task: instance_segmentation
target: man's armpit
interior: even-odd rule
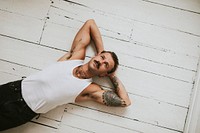
[[[126,106],[125,103],[125,101],[120,98],[115,92],[111,91],[107,91],[103,92],[102,96],[103,102],[105,105],[110,106]]]

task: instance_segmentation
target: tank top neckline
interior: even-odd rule
[[[84,79],[79,78],[74,75],[73,72],[76,67],[83,65],[83,60],[76,60],[77,61],[81,62],[77,64],[72,67],[71,74],[74,79],[80,80],[84,80],[90,82],[91,82],[92,78]],[[75,60],[71,60],[74,61],[75,61]]]

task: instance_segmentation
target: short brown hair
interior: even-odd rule
[[[117,56],[114,52],[108,51],[103,51],[100,53],[110,53],[112,57],[114,62],[114,66],[111,70],[107,72],[109,74],[115,72],[119,64],[119,61]]]

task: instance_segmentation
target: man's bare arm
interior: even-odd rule
[[[92,19],[89,20],[88,19],[76,35],[71,48],[71,52],[74,51],[77,45],[77,44],[82,43],[84,47],[85,46],[89,45],[89,44],[92,38],[93,42],[94,41],[97,52],[98,53],[102,52],[104,49],[103,43],[102,39],[101,34],[94,20]]]
[[[129,98],[128,93],[127,93],[125,88],[123,84],[120,80],[116,75],[115,73],[111,74],[110,73],[109,77],[113,84],[115,93],[121,100],[122,98],[125,106],[129,106],[131,103],[130,99]]]
[[[104,49],[101,35],[99,30],[94,20],[91,19],[87,21],[86,20],[85,24],[84,24],[76,35],[72,44],[71,48],[72,49],[57,61],[60,61],[70,59],[83,59],[85,58],[86,48],[90,43],[91,39],[93,39],[97,52],[97,54],[101,53]]]
[[[121,107],[125,107],[130,105],[131,104],[130,100],[124,99],[119,97],[119,95],[114,91],[107,90],[103,90],[99,85],[93,83],[89,86],[81,93],[79,95],[76,99],[76,102],[86,101],[90,101],[91,100],[108,106]]]
[[[117,106],[115,107],[122,106],[120,107],[128,106],[123,99],[120,98],[115,92],[107,90],[105,90],[102,95],[103,103],[104,104],[108,106]]]

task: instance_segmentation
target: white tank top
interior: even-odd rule
[[[82,91],[91,83],[91,79],[79,79],[73,76],[73,69],[78,66],[83,64],[83,60],[68,60],[66,61],[58,62],[37,73],[26,78],[22,81],[22,95],[27,104],[34,112],[39,113],[45,113],[54,108],[57,106],[62,105],[67,103],[71,103],[75,101],[75,99],[80,93]]]

